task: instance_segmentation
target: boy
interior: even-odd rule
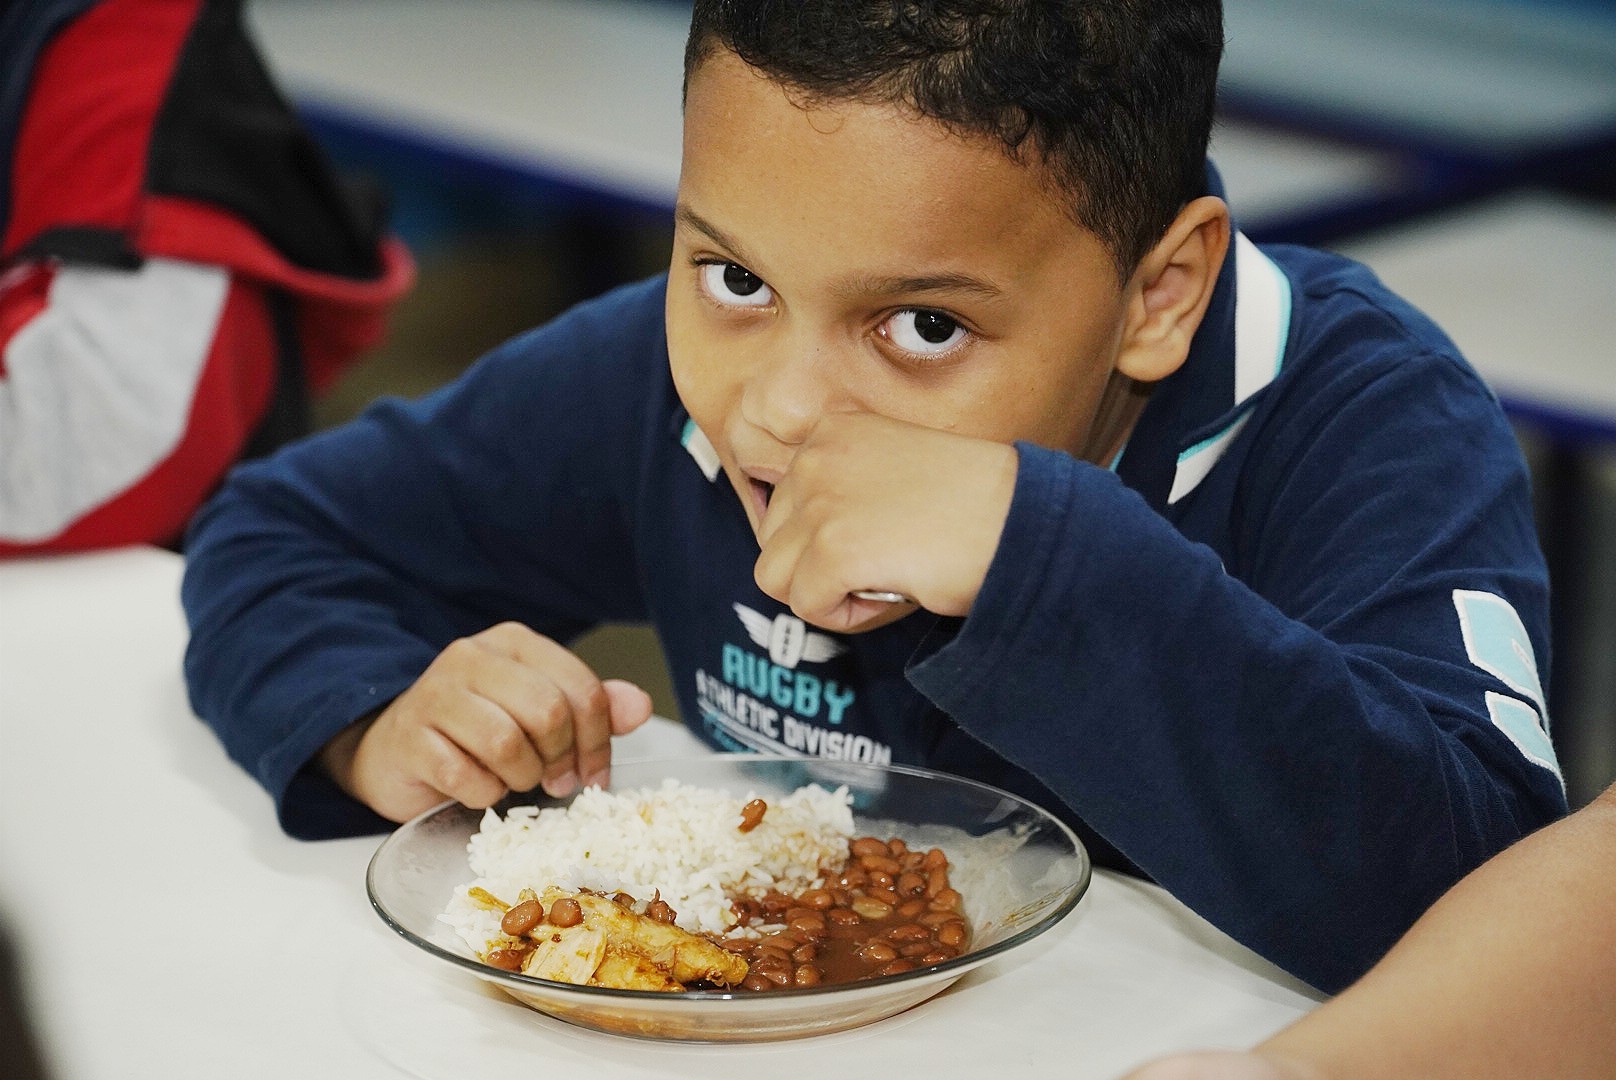
[[[187,666],[196,708],[277,798],[283,826],[299,836],[329,835],[397,821],[446,797],[480,806],[540,782],[556,795],[606,776],[610,737],[644,721],[650,704],[636,688],[599,680],[559,643],[599,620],[647,619],[658,627],[684,715],[714,746],[924,764],[1009,787],[1063,813],[1101,862],[1143,871],[1252,948],[1318,986],[1335,990],[1368,967],[1445,887],[1491,852],[1565,810],[1532,657],[1545,655],[1546,586],[1522,463],[1496,403],[1437,330],[1348,262],[1303,250],[1259,251],[1236,234],[1204,159],[1222,31],[1217,3],[702,3],[695,4],[686,66],[685,143],[669,275],[615,292],[497,350],[456,385],[416,405],[393,404],[239,475],[196,528],[184,595],[194,631]],[[864,589],[900,593],[914,603],[859,599]]]

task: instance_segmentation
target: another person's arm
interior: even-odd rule
[[[1127,1080],[1518,1080],[1523,1077],[1553,1077],[1557,1080],[1605,1080],[1616,1075],[1616,789],[1615,785],[1583,810],[1530,836],[1474,871],[1431,908],[1384,960],[1351,988],[1246,1054],[1214,1053],[1177,1056],[1137,1070]]]

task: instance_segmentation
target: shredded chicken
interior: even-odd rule
[[[637,912],[615,900],[589,891],[571,892],[551,886],[536,898],[547,912],[559,901],[575,901],[583,921],[563,927],[545,919],[527,930],[520,945],[531,947],[520,967],[525,974],[556,981],[633,990],[680,991],[694,981],[732,987],[747,976],[747,961],[710,941],[674,925]],[[508,910],[510,906],[489,895],[492,905]],[[508,950],[512,941],[500,947]]]

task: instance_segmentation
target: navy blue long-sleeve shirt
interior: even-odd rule
[[[416,403],[382,402],[357,421],[240,470],[194,524],[183,594],[193,634],[185,665],[195,709],[276,799],[284,828],[309,838],[387,827],[310,764],[325,741],[404,690],[449,641],[511,618],[564,640],[601,621],[648,621],[658,629],[685,721],[715,747],[927,765],[975,777],[1033,798],[1071,822],[1100,861],[1145,873],[1237,939],[1318,987],[1335,991],[1368,968],[1443,890],[1491,854],[1566,810],[1538,674],[1548,666],[1546,575],[1533,528],[1527,473],[1497,402],[1440,331],[1355,263],[1300,247],[1261,250],[1237,237],[1186,365],[1158,386],[1113,471],[1026,444],[1002,541],[971,614],[960,621],[919,613],[875,632],[840,637],[803,624],[753,583],[758,546],[739,501],[680,404],[667,371],[661,278],[615,291],[497,349],[457,382]]]

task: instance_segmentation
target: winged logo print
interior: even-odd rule
[[[804,621],[785,612],[771,617],[737,602],[732,605],[752,641],[768,650],[770,660],[781,667],[793,669],[801,662],[822,663],[846,651],[846,644],[829,635],[808,629]]]

